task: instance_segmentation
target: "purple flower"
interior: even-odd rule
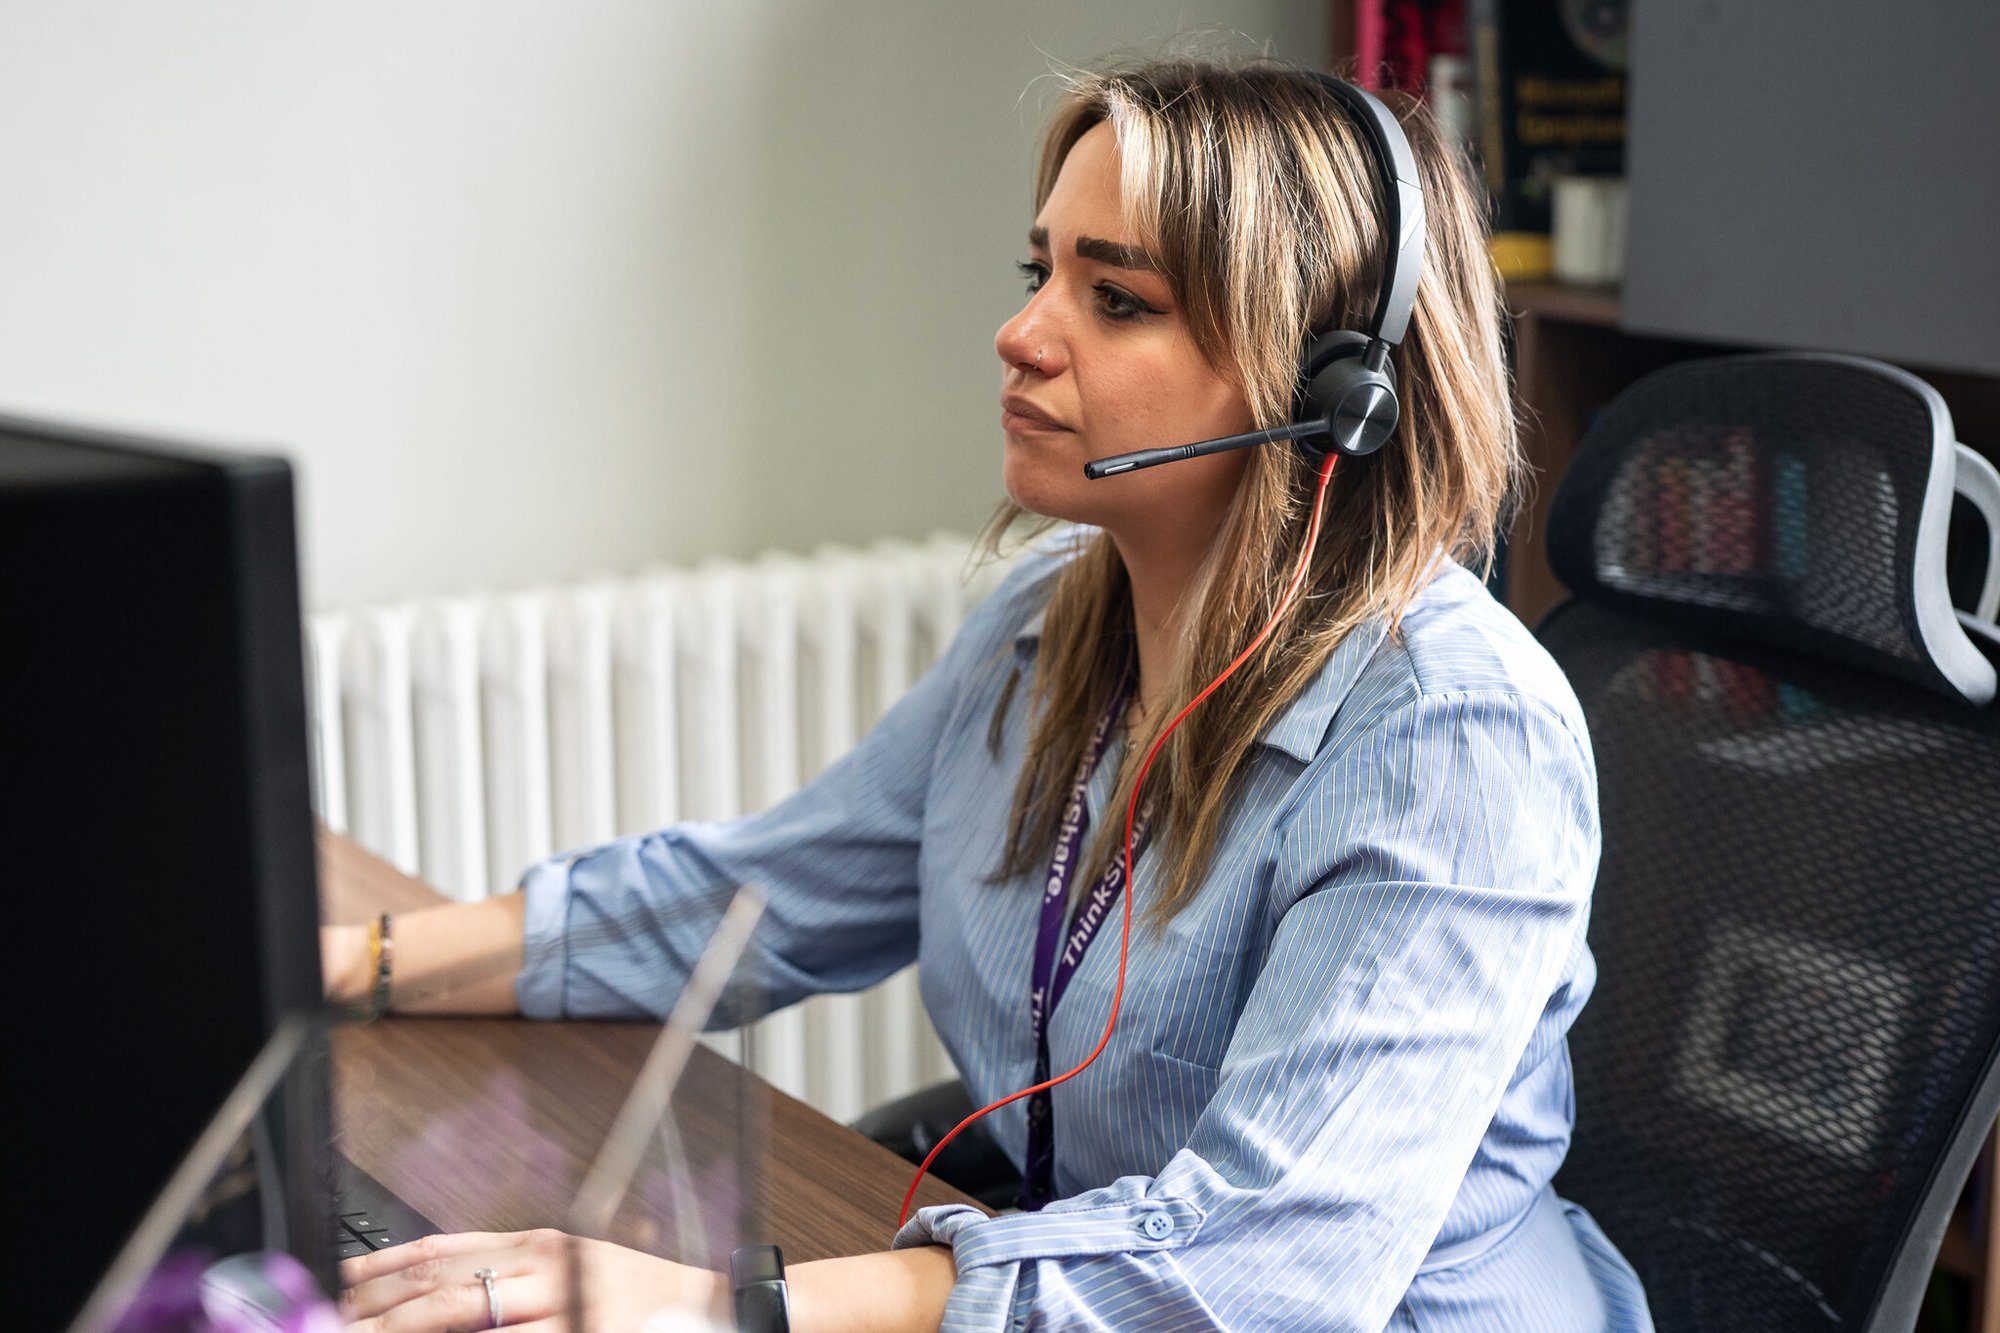
[[[306,1268],[289,1254],[274,1252],[242,1254],[216,1262],[206,1251],[193,1249],[172,1253],[155,1268],[114,1326],[115,1333],[338,1333],[343,1325],[336,1307],[318,1290]]]
[[[114,1333],[197,1333],[206,1323],[201,1300],[201,1279],[213,1256],[197,1248],[170,1253],[150,1273],[114,1325]]]

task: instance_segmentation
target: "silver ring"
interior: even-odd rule
[[[476,1271],[473,1275],[483,1283],[488,1308],[489,1328],[497,1328],[502,1326],[503,1320],[501,1302],[497,1287],[497,1275],[494,1269],[487,1267]]]

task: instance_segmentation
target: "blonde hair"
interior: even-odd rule
[[[1365,622],[1382,619],[1393,634],[1442,553],[1485,566],[1522,469],[1500,338],[1500,285],[1487,253],[1484,200],[1474,196],[1467,167],[1439,138],[1420,108],[1396,105],[1421,173],[1428,218],[1422,271],[1408,333],[1391,358],[1403,412],[1394,436],[1376,455],[1341,462],[1328,487],[1325,518],[1301,595],[1265,645],[1174,732],[1146,782],[1166,883],[1149,906],[1157,924],[1189,902],[1205,876],[1237,783],[1258,738],[1314,678],[1341,642]],[[1379,177],[1367,142],[1332,95],[1309,74],[1272,60],[1225,64],[1179,58],[1072,78],[1045,132],[1035,192],[1037,212],[1050,194],[1067,154],[1088,129],[1108,120],[1121,152],[1124,223],[1163,270],[1195,341],[1212,366],[1239,385],[1258,428],[1290,420],[1299,353],[1315,330],[1364,327],[1377,298],[1383,250]],[[1014,797],[999,880],[1038,870],[1054,845],[1071,779],[1121,676],[1134,635],[1129,583],[1111,538],[1097,532],[1055,578],[1032,678],[1031,736]],[[1221,672],[1274,610],[1302,551],[1316,471],[1297,449],[1277,444],[1253,450],[1220,530],[1186,602],[1173,698],[1184,703]],[[1126,765],[1076,882],[1087,886],[1122,849],[1123,817],[1138,763],[1176,707],[1128,736]],[[994,550],[1025,511],[1006,503],[987,530]],[[992,719],[995,744],[1014,690],[1011,680]]]

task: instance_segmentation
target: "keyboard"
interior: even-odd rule
[[[344,1260],[443,1231],[344,1156],[336,1152],[333,1239],[337,1259]]]

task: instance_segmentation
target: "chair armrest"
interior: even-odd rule
[[[852,1128],[916,1165],[974,1108],[962,1082],[950,1079],[874,1108],[853,1122]],[[933,1165],[933,1175],[990,1207],[1010,1207],[1016,1202],[1020,1185],[1018,1170],[991,1138],[982,1122],[976,1122],[951,1142]]]

